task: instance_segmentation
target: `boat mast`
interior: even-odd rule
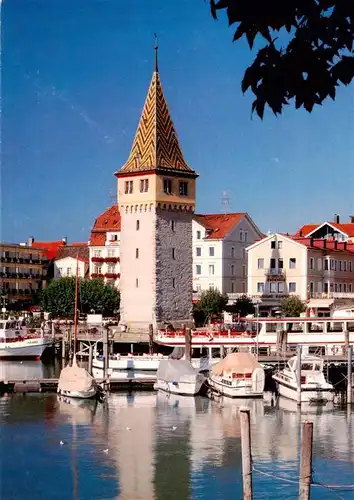
[[[74,308],[75,306],[74,315],[74,357],[76,354],[77,335],[78,319],[78,292],[79,268],[79,264],[78,253],[77,256],[76,268],[75,287],[75,303]]]

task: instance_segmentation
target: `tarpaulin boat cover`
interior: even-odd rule
[[[58,383],[58,389],[62,391],[68,391],[72,392],[81,391],[85,392],[89,390],[97,385],[95,380],[89,373],[86,369],[78,366],[76,361],[76,357],[74,356],[73,362],[72,366],[67,366],[61,371],[60,376]]]
[[[212,374],[215,375],[221,376],[225,374],[236,373],[244,374],[245,373],[252,373],[257,368],[262,368],[256,359],[251,353],[243,352],[233,353],[229,354],[212,368]]]
[[[162,360],[160,361],[157,373],[157,380],[163,380],[169,382],[187,382],[194,383],[198,373],[193,367],[189,361],[183,360],[168,359],[166,360]]]

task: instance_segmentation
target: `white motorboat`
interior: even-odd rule
[[[207,384],[211,390],[224,396],[233,397],[262,397],[263,395],[265,380],[265,374],[262,367],[251,353],[245,352],[230,353],[221,361],[213,367],[210,376],[208,377]]]
[[[162,390],[173,394],[194,396],[198,394],[206,378],[193,367],[189,361],[183,360],[167,359],[169,360],[161,360],[159,366],[156,376],[157,380],[154,386],[154,390]]]
[[[327,382],[323,373],[323,367],[324,363],[322,359],[316,356],[308,355],[301,356],[301,402],[308,402],[312,403],[319,402],[332,402],[334,398],[333,386]],[[297,401],[298,395],[297,391],[298,387],[297,377],[298,371],[298,361],[295,355],[287,363],[284,369],[274,374],[273,377],[277,384],[279,394],[287,398]]]
[[[6,320],[0,320],[0,358],[40,358],[47,347],[52,346],[52,338],[43,336],[43,333],[29,333],[28,329],[21,328],[14,319],[8,319]]]

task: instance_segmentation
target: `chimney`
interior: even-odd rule
[[[301,238],[302,236],[302,230],[300,230],[299,235]]]
[[[62,243],[63,245],[67,245],[67,237],[63,237],[62,239]]]
[[[338,224],[340,223],[340,218],[338,214],[334,214],[334,222]]]
[[[310,246],[313,247],[314,239],[311,235],[310,240]]]
[[[323,239],[323,248],[326,249],[326,245],[327,241],[326,239]]]
[[[28,246],[31,247],[32,247],[35,240],[35,239],[32,235],[30,238],[29,236],[28,242]]]
[[[350,215],[349,217],[350,223],[354,223],[354,215]]]
[[[347,241],[344,241],[343,244],[343,248],[346,252],[347,248]]]
[[[336,240],[334,240],[334,249],[337,250],[338,248],[338,241]]]

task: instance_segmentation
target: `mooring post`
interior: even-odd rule
[[[242,463],[243,492],[243,500],[252,500],[253,493],[252,492],[252,468],[251,445],[250,415],[250,409],[246,407],[241,407],[240,410],[241,443]]]
[[[191,362],[191,329],[189,328],[184,328],[185,334],[185,359],[190,362]]]
[[[152,355],[153,353],[153,325],[151,324],[149,324],[149,354]]]
[[[349,335],[349,330],[346,323],[345,324],[344,336],[345,344],[345,353],[347,353],[348,354],[350,338]]]
[[[348,353],[347,380],[347,403],[348,405],[352,404],[352,394],[353,390],[352,383],[352,364],[353,346],[349,345],[351,346],[348,346]]]
[[[103,347],[104,367],[104,379],[106,379],[109,365],[108,343],[108,326],[105,326],[103,330]]]
[[[296,371],[297,377],[297,405],[300,406],[301,404],[301,359],[302,347],[303,346],[299,345],[297,347],[297,373]]]
[[[92,376],[93,360],[93,347],[91,344],[89,347],[89,354],[88,367],[88,371]]]
[[[65,332],[62,337],[62,360],[64,361],[66,358],[66,347],[65,336]]]
[[[302,426],[301,454],[300,459],[300,466],[299,489],[299,500],[310,500],[310,490],[312,475],[312,455],[313,433],[313,422],[305,421]]]

